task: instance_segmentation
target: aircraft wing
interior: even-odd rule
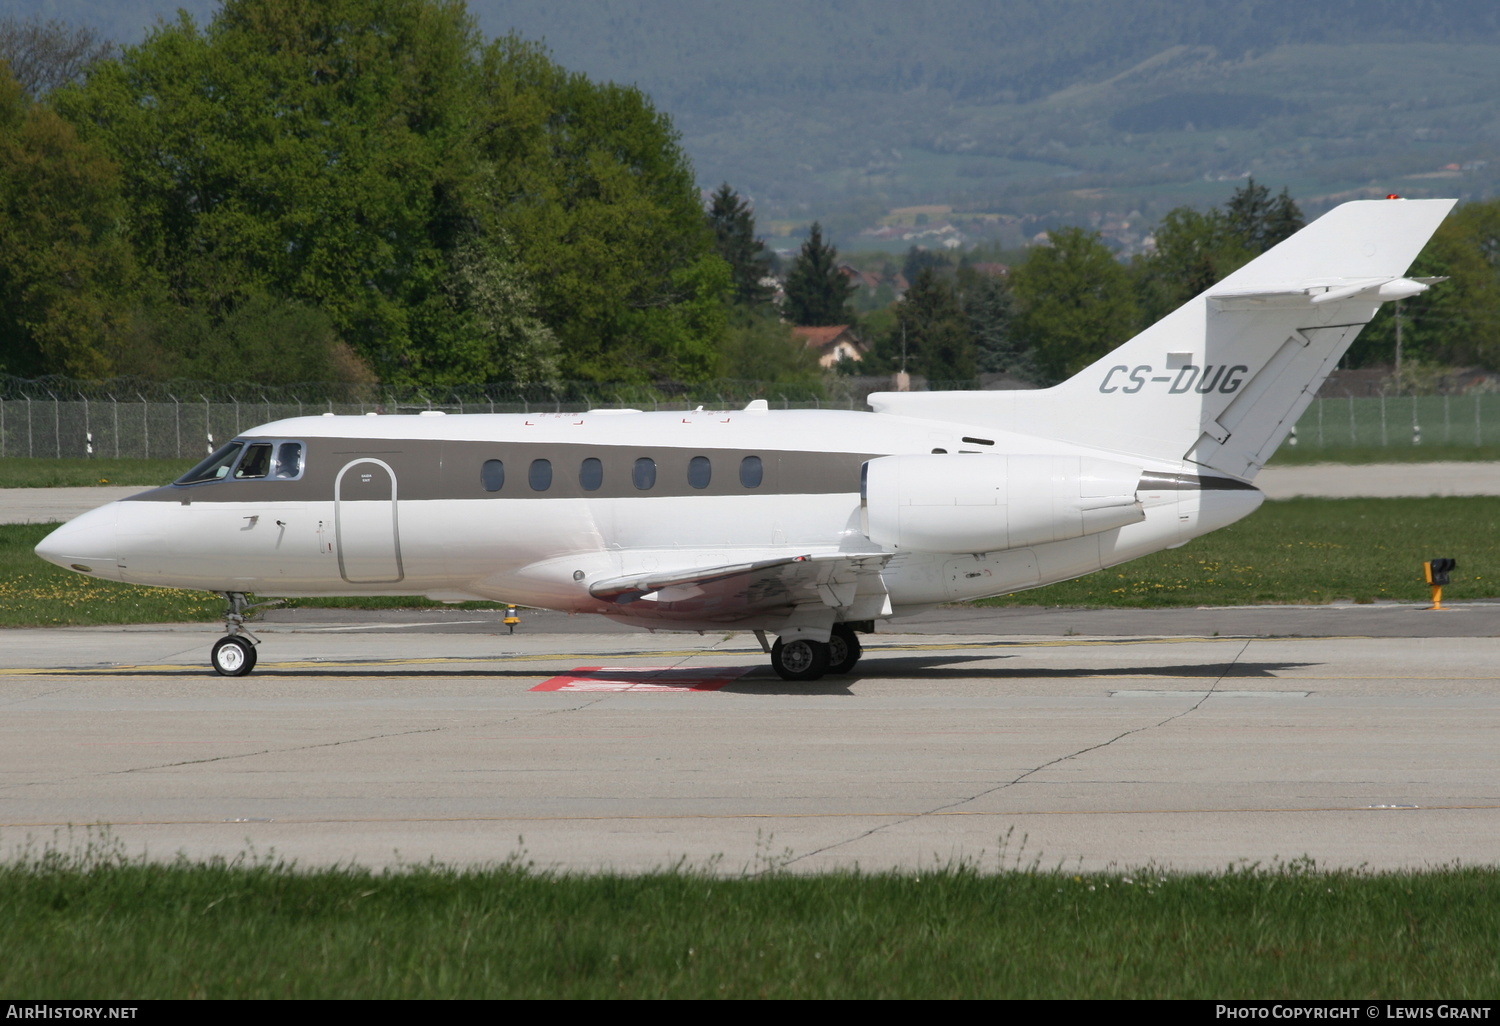
[[[790,610],[800,606],[821,605],[837,609],[841,620],[869,619],[889,612],[890,600],[880,573],[895,553],[840,553],[769,559],[745,563],[632,575],[594,582],[589,593],[621,607],[620,614],[635,617],[740,620],[758,613]]]

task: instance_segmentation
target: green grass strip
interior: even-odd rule
[[[1162,872],[1088,873],[959,865],[924,872],[725,875],[681,869],[641,875],[564,875],[537,871],[518,859],[480,870],[426,865],[383,873],[348,867],[306,872],[272,858],[152,865],[99,847],[84,855],[45,853],[0,868],[0,991],[15,998],[670,998],[1487,998],[1500,991],[1500,870],[1474,867],[1391,874],[1316,871],[1309,861],[1199,875]]]
[[[181,476],[198,461],[194,459],[32,458],[8,457],[0,459],[0,488],[35,487],[76,487],[109,485],[149,487],[164,485]]]
[[[1075,580],[978,603],[999,606],[1153,607],[1392,600],[1423,601],[1430,598],[1421,563],[1435,557],[1455,557],[1459,565],[1444,593],[1444,602],[1500,596],[1500,500],[1483,497],[1406,499],[1301,499],[1267,502],[1247,519],[1199,538],[1178,549],[1167,550]]]

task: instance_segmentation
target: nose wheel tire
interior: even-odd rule
[[[828,645],[829,655],[828,674],[846,674],[851,672],[862,656],[862,646],[855,632],[842,624],[834,626]]]
[[[211,652],[211,662],[214,669],[220,675],[233,677],[244,676],[251,672],[256,664],[257,654],[255,646],[247,640],[237,636],[228,636],[221,639],[213,645]]]
[[[828,671],[829,645],[798,638],[788,642],[778,639],[772,647],[771,658],[773,668],[782,679],[790,681],[811,681],[819,679]]]

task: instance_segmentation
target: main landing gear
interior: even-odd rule
[[[770,651],[773,668],[782,679],[790,681],[811,681],[819,679],[828,673],[847,674],[852,670],[862,655],[862,647],[854,630],[846,624],[835,624],[827,644],[796,637],[790,641],[776,640]]]
[[[211,650],[211,665],[219,675],[235,677],[247,675],[253,670],[257,662],[257,647],[260,640],[245,628],[245,613],[252,609],[268,605],[279,605],[282,600],[262,603],[250,604],[245,593],[225,591],[224,596],[228,604],[225,611],[226,636],[215,643]]]

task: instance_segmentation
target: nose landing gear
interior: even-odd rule
[[[225,676],[237,677],[249,674],[256,666],[258,638],[245,628],[245,613],[255,608],[281,604],[284,600],[274,600],[269,602],[250,604],[246,593],[225,591],[224,596],[228,604],[225,611],[226,636],[215,643],[211,650],[211,664],[216,673]]]
[[[222,638],[214,644],[211,650],[211,662],[214,669],[220,675],[233,677],[246,675],[252,671],[257,661],[257,648],[247,637],[235,635]]]

